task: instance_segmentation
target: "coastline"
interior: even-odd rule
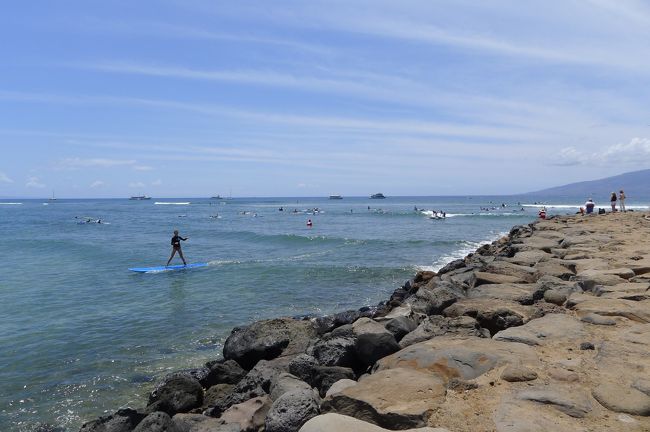
[[[650,391],[642,372],[623,374],[625,361],[648,372],[650,340],[648,297],[650,258],[644,256],[643,248],[627,243],[650,241],[650,233],[641,230],[650,224],[639,212],[590,217],[558,216],[528,225],[514,227],[509,234],[438,270],[420,272],[377,306],[315,318],[282,318],[260,321],[233,330],[224,347],[224,360],[207,362],[206,367],[168,374],[138,409],[125,409],[85,424],[80,431],[154,430],[156,425],[178,431],[223,430],[311,431],[361,428],[360,420],[394,430],[438,425],[450,431],[473,430],[540,430],[552,423],[557,430],[579,430],[584,427],[623,427],[637,431],[650,426]],[[612,394],[632,394],[630,404],[613,400]],[[624,361],[611,353],[626,349],[630,358]],[[642,340],[633,346],[625,337]],[[597,353],[604,365],[594,365]],[[382,430],[364,423],[365,430]],[[520,429],[506,428],[512,423]]]

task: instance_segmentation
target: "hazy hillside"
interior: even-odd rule
[[[650,190],[650,169],[626,173],[619,175],[596,180],[573,183],[565,185],[542,190],[529,193],[525,195],[539,195],[547,196],[551,195],[566,196],[574,196],[584,198],[591,196],[600,196],[607,195],[611,192],[623,189],[628,197],[639,196],[647,196]]]

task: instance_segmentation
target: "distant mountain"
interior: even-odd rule
[[[531,195],[548,196],[552,195],[563,196],[574,196],[582,198],[609,196],[609,193],[623,189],[628,197],[641,196],[647,196],[650,190],[650,169],[646,169],[622,174],[597,180],[578,182],[528,193],[525,195]]]

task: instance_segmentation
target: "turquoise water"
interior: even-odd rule
[[[258,319],[283,315],[322,314],[379,303],[419,269],[435,269],[508,231],[512,226],[536,219],[537,206],[520,208],[515,197],[399,198],[382,199],[346,198],[339,200],[297,198],[212,200],[205,199],[99,200],[10,200],[16,204],[0,203],[0,231],[5,242],[0,286],[0,431],[30,431],[41,422],[74,432],[84,422],[127,405],[142,406],[154,381],[171,370],[202,365],[207,360],[218,358],[231,328]],[[188,262],[208,262],[210,266],[186,271],[140,274],[126,270],[130,267],[164,265],[170,253],[169,240],[175,228],[190,239],[182,245]],[[447,220],[432,220],[414,208],[446,210]],[[559,206],[550,212],[573,212],[575,208]],[[100,219],[105,223],[78,224],[87,219]],[[318,207],[322,212],[312,215],[306,210]],[[491,211],[480,211],[481,207],[498,207]],[[313,219],[313,228],[306,227],[307,219]],[[155,204],[169,202],[190,204]]]

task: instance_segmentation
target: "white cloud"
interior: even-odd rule
[[[153,170],[153,167],[144,165],[134,165],[133,168],[134,170],[141,171],[149,171]]]
[[[119,166],[132,166],[136,164],[136,160],[97,158],[81,158],[76,157],[72,158],[67,158],[59,160],[58,166],[63,169],[75,169],[95,167],[105,168]]]
[[[142,182],[131,182],[130,184],[129,182],[129,187],[132,188],[143,188],[147,186]]]
[[[7,176],[4,172],[0,172],[0,183],[13,183],[13,180]]]
[[[152,186],[161,186],[163,183],[161,179],[158,179],[152,182],[151,183]]]
[[[42,183],[41,182],[38,177],[32,176],[33,177],[28,177],[28,180],[25,186],[29,188],[44,188],[46,185]]]
[[[618,143],[605,148],[599,151],[590,153],[580,151],[573,147],[568,147],[561,149],[558,155],[554,157],[550,164],[558,166],[596,165],[606,166],[611,164],[630,165],[642,165],[647,166],[650,162],[650,138],[632,138],[628,143]]]
[[[103,181],[97,180],[98,181],[94,181],[90,186],[92,188],[98,188],[102,187],[106,185]]]

